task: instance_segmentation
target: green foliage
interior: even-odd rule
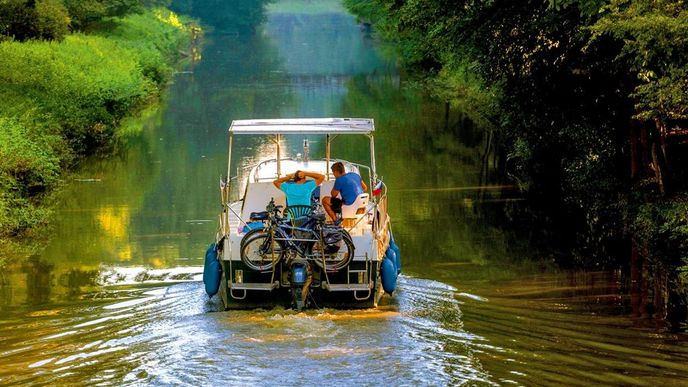
[[[72,19],[71,25],[74,30],[83,31],[88,29],[105,18],[110,17],[121,17],[129,14],[143,11],[140,1],[136,0],[94,0],[90,1],[74,0],[62,0],[67,8]]]
[[[123,18],[110,20],[111,30],[99,30],[97,35],[71,34],[60,43],[33,40],[24,42],[8,41],[0,42],[0,118],[0,237],[16,235],[26,229],[42,223],[49,212],[39,206],[44,193],[56,185],[61,171],[74,157],[88,154],[110,142],[122,119],[139,110],[155,98],[170,72],[170,65],[180,44],[189,40],[186,26],[176,15],[164,10],[152,10]]]
[[[672,198],[657,198],[650,202],[643,201],[639,206],[636,216],[632,221],[632,225],[635,237],[645,256],[650,258],[654,264],[668,265],[667,267],[688,265],[688,196],[679,196]]]
[[[581,14],[589,20],[598,15],[602,7],[607,3],[607,0],[548,0],[549,4],[549,9],[559,12],[569,9],[579,10]]]
[[[211,26],[214,30],[226,33],[249,34],[255,33],[256,27],[266,18],[265,9],[265,5],[274,0],[234,0],[230,1],[222,0],[173,0],[171,5],[173,10],[200,19],[203,25]]]
[[[48,40],[62,40],[69,32],[69,28],[70,18],[66,9],[60,0],[44,0],[36,2],[35,6],[36,18],[36,29],[40,38]]]
[[[688,195],[679,195],[671,198],[665,198],[657,197],[649,201],[645,198],[641,201],[631,222],[632,231],[637,244],[640,248],[642,254],[649,260],[649,264],[656,268],[668,269],[671,290],[681,295],[684,299],[688,299]]]
[[[588,264],[611,262],[623,252],[627,229],[624,225],[630,202],[626,195],[630,188],[627,157],[628,125],[633,118],[685,119],[688,109],[685,92],[688,88],[688,25],[684,1],[581,0],[453,2],[451,6],[441,1],[345,0],[345,5],[362,20],[373,24],[381,37],[397,42],[404,65],[420,76],[436,96],[466,110],[468,115],[483,127],[501,129],[507,155],[504,172],[523,189],[531,204],[526,213],[541,241],[558,237],[564,249],[574,251],[581,262]]]
[[[0,238],[14,237],[19,235],[27,229],[33,228],[45,223],[50,211],[45,208],[38,207],[30,201],[24,198],[17,197],[0,191]]]
[[[106,10],[104,4],[98,1],[62,0],[67,9],[71,18],[71,27],[77,31],[83,31],[88,26],[102,19],[106,14]]]
[[[637,98],[636,109],[636,117],[642,119],[658,117],[665,119],[688,119],[688,109],[685,95],[688,83],[688,7],[684,1],[670,0],[643,0],[639,1],[613,0],[603,8],[602,17],[589,27],[592,34],[589,45],[597,44],[601,36],[610,36],[623,44],[616,60],[624,65],[638,77],[638,84],[632,96]]]
[[[25,228],[41,223],[46,213],[43,209],[36,208],[30,199],[56,184],[59,173],[59,160],[54,149],[45,144],[59,143],[59,139],[33,131],[27,124],[8,118],[0,117],[0,183],[0,237],[15,235]]]
[[[32,39],[61,40],[69,31],[70,18],[68,13],[61,0],[40,0],[36,1],[20,0],[0,0],[0,35],[12,38],[21,41]]]
[[[62,44],[48,44],[40,42],[7,42],[0,44],[0,66],[8,70],[0,74],[0,82],[36,101],[39,109],[60,124],[66,137],[70,140],[75,148],[86,150],[104,142],[119,119],[131,109],[141,104],[154,89],[154,85],[144,77],[137,67],[137,56],[135,52],[124,48],[105,38],[81,35],[70,35]]]
[[[2,187],[6,190],[17,191],[21,196],[28,197],[33,192],[43,190],[53,185],[57,180],[59,169],[59,160],[52,149],[43,145],[55,142],[57,139],[32,131],[28,126],[13,119],[0,117],[0,159],[2,163],[0,167],[0,174],[2,181]]]
[[[145,77],[152,80],[158,85],[164,84],[168,79],[170,72],[170,59],[176,56],[181,47],[188,42],[189,28],[187,28],[188,21],[167,10],[157,9],[144,13],[131,15],[124,19],[118,21],[116,25],[104,30],[95,31],[95,33],[116,42],[118,46],[130,48],[137,53],[138,65]]]
[[[481,77],[471,70],[474,64],[454,60],[445,64],[435,77],[427,78],[424,83],[432,95],[442,100],[449,101],[453,108],[465,113],[478,127],[491,130],[500,128],[500,106],[501,90],[497,81],[491,85],[487,85]]]

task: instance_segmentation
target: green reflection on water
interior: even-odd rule
[[[58,294],[75,294],[75,288],[89,288],[101,265],[159,268],[200,264],[206,245],[214,239],[219,211],[218,181],[226,172],[227,128],[232,119],[268,117],[325,117],[330,116],[373,117],[376,122],[376,152],[378,171],[390,188],[390,210],[397,239],[402,248],[405,272],[433,278],[451,278],[455,270],[447,270],[447,263],[460,262],[480,265],[509,256],[508,239],[487,221],[500,205],[501,190],[486,192],[472,188],[483,185],[481,155],[484,134],[460,113],[446,112],[444,107],[405,87],[391,58],[340,7],[320,8],[304,13],[304,2],[294,1],[272,5],[268,22],[253,35],[210,34],[206,39],[201,62],[191,63],[175,76],[161,110],[129,123],[119,153],[115,157],[89,160],[64,189],[57,212],[55,229],[39,262],[55,266],[56,278],[67,278],[52,284],[71,288]],[[236,138],[233,165],[245,166],[273,152],[269,140],[241,135]],[[369,159],[367,139],[340,136],[333,145],[333,156],[367,164]],[[301,151],[302,138],[287,138],[287,155],[294,156]],[[324,157],[323,139],[312,138],[311,158]],[[491,202],[492,211],[484,211],[484,201]]]
[[[269,1],[261,0],[234,0],[230,1],[220,0],[172,0],[171,5],[173,10],[200,19],[205,26],[211,26],[217,33],[232,34],[252,34],[261,22],[265,20],[265,4]]]
[[[511,191],[486,178],[483,132],[458,112],[446,112],[444,107],[407,88],[389,56],[338,7],[331,12],[309,12],[303,0],[271,5],[268,23],[252,35],[208,35],[202,59],[175,77],[161,111],[131,123],[121,151],[114,157],[89,161],[65,187],[59,202],[54,230],[45,237],[46,251],[0,273],[0,342],[11,352],[3,362],[15,368],[0,369],[0,378],[10,374],[45,381],[63,364],[48,364],[45,372],[28,366],[58,355],[63,360],[107,342],[134,344],[122,350],[140,355],[131,360],[116,352],[71,375],[73,383],[83,382],[83,375],[100,376],[115,368],[119,380],[135,367],[156,363],[158,372],[180,373],[177,360],[184,360],[188,374],[197,375],[201,367],[221,359],[221,373],[236,373],[222,364],[236,360],[227,353],[243,347],[247,359],[273,359],[275,345],[269,339],[281,340],[286,323],[307,332],[297,338],[300,344],[312,345],[311,315],[282,318],[279,311],[204,314],[209,304],[199,282],[172,286],[139,285],[100,287],[104,274],[118,284],[123,270],[104,273],[103,266],[159,268],[200,265],[207,244],[213,240],[219,208],[218,183],[226,168],[226,130],[232,119],[262,117],[331,116],[375,118],[378,171],[390,188],[390,210],[406,273],[442,282],[405,277],[388,311],[362,324],[347,311],[330,312],[343,321],[340,329],[327,324],[319,356],[333,358],[317,371],[341,369],[340,357],[332,349],[330,333],[347,342],[381,343],[381,354],[357,355],[355,363],[367,367],[381,361],[410,384],[426,375],[405,365],[433,364],[451,377],[490,374],[490,380],[506,384],[583,384],[581,380],[619,384],[685,382],[681,372],[688,356],[683,336],[676,339],[637,327],[626,318],[598,317],[595,313],[623,313],[620,279],[617,274],[565,275],[523,275],[544,271],[540,264],[517,263],[522,246],[493,224],[518,199]],[[245,165],[271,151],[270,143],[255,137],[239,137],[233,165]],[[367,163],[367,139],[340,136],[334,143],[334,156]],[[300,152],[301,138],[287,139],[288,154]],[[267,341],[260,347],[254,341],[236,342],[235,332]],[[207,362],[187,355],[189,351],[210,349]],[[203,369],[201,383],[216,379],[219,370]],[[322,140],[313,139],[312,157],[323,156]],[[201,340],[188,348],[175,344],[185,338]],[[280,372],[291,369],[295,356],[284,359]],[[399,345],[392,359],[385,349]],[[190,279],[193,269],[174,278]],[[141,273],[140,281],[160,274]],[[269,322],[256,324],[256,314]],[[103,316],[118,319],[100,321]]]

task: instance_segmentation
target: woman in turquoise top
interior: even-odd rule
[[[286,194],[287,206],[302,205],[311,206],[311,196],[316,187],[320,185],[324,180],[325,176],[315,172],[297,171],[293,174],[290,174],[272,181],[275,186]],[[310,176],[313,180],[306,179]]]

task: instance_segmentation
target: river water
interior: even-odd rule
[[[560,271],[532,253],[512,235],[493,225],[519,201],[513,190],[492,180],[484,167],[491,162],[482,155],[487,136],[460,112],[449,112],[405,85],[391,50],[375,40],[335,1],[290,0],[272,3],[254,34],[217,29],[205,37],[201,60],[188,64],[175,75],[161,109],[129,124],[115,157],[90,161],[67,182],[57,204],[55,224],[43,241],[47,247],[42,253],[17,260],[0,274],[0,384],[177,385],[239,384],[424,385],[688,385],[688,343],[686,335],[631,318],[620,272],[577,273]],[[322,116],[375,117],[378,170],[390,188],[390,208],[394,230],[402,251],[403,273],[396,293],[375,310],[311,310],[299,313],[290,310],[222,311],[218,297],[209,300],[200,281],[203,252],[214,237],[220,207],[218,183],[226,167],[226,131],[231,119]],[[239,138],[234,165],[246,166],[273,150],[264,138]],[[342,138],[334,141],[334,155],[365,162],[365,142]],[[311,157],[322,156],[322,139],[311,138]],[[303,138],[286,139],[290,155],[297,153]]]

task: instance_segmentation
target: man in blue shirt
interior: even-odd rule
[[[301,205],[311,206],[311,196],[316,187],[321,184],[325,177],[324,175],[314,172],[299,171],[277,179],[273,181],[274,185],[285,193],[288,206]],[[308,180],[307,177],[313,178],[315,180]]]
[[[359,195],[367,191],[367,187],[360,176],[353,172],[345,173],[344,165],[339,161],[332,165],[331,169],[336,179],[330,197],[324,197],[322,203],[325,210],[331,219],[336,220],[336,213],[341,213],[341,209],[342,205],[350,205],[354,203]]]

